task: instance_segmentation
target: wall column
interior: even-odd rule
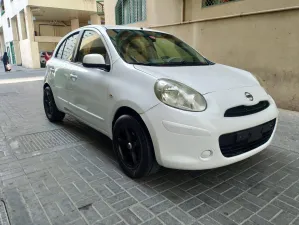
[[[4,40],[4,34],[2,33],[0,34],[0,38],[1,52],[2,57],[4,53],[5,51],[6,53],[6,48]]]
[[[72,19],[71,22],[71,30],[75,30],[79,28],[80,27],[79,23],[79,19]]]
[[[27,39],[20,41],[20,45],[22,61],[22,65],[27,68],[40,68],[40,59],[38,43],[36,42],[35,41],[34,28],[34,24],[32,12],[30,7],[28,6],[27,6],[24,11],[25,17],[25,22],[27,30]]]
[[[34,41],[34,28],[33,15],[30,7],[28,5],[25,9],[25,21],[27,29],[27,36],[30,41]]]
[[[13,38],[14,41],[18,41],[19,40],[18,29],[17,21],[16,17],[15,17],[11,19],[11,23]]]
[[[101,17],[98,15],[96,14],[94,14],[90,16],[91,24],[94,25],[101,25]]]
[[[19,31],[20,40],[24,40],[27,39],[27,31],[26,27],[25,18],[24,12],[19,12],[21,13],[18,13]]]

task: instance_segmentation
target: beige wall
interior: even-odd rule
[[[62,24],[57,24],[57,26],[54,26],[49,23],[49,21],[35,21],[34,23],[34,27],[35,31],[37,31],[38,36],[57,36],[62,37],[64,36],[71,31],[71,27],[70,24],[65,24],[67,25],[60,23]]]
[[[174,23],[180,23],[182,20],[182,4],[183,0],[148,0],[147,3],[147,13],[148,23],[151,25],[167,24]]]
[[[54,51],[56,47],[57,43],[53,43],[39,42],[38,44],[39,52],[42,51]]]
[[[45,42],[52,43],[50,42],[57,43],[62,39],[62,37],[50,36],[36,36],[34,40],[36,41],[34,42]]]
[[[28,5],[43,7],[57,8],[72,9],[81,10],[92,11],[96,12],[96,1],[90,0],[72,0],[71,2],[66,0],[28,0]]]
[[[105,21],[106,25],[115,25],[115,8],[116,0],[104,0],[105,10]]]

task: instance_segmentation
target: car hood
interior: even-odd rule
[[[200,66],[166,67],[162,66],[158,67],[149,66],[133,65],[138,70],[144,72],[159,79],[164,78],[171,79],[182,83],[198,91],[202,94],[205,94],[218,91],[238,88],[243,87],[257,86],[259,84],[255,77],[248,72],[235,68],[218,64],[207,66]]]

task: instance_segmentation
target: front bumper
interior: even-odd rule
[[[151,135],[155,151],[157,162],[161,165],[168,168],[192,170],[197,170],[210,169],[225,166],[243,160],[260,152],[270,145],[277,127],[278,110],[274,101],[269,95],[257,97],[256,102],[261,99],[270,101],[270,106],[261,112],[246,116],[240,117],[227,118],[223,116],[223,110],[215,100],[217,94],[210,94],[205,96],[209,105],[206,111],[197,113],[178,110],[167,106],[162,103],[141,115]],[[225,157],[220,150],[219,137],[222,135],[240,131],[255,127],[270,121],[276,119],[275,129],[267,142],[245,153],[231,157]],[[212,154],[207,154],[207,151]]]

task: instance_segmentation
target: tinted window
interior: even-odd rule
[[[66,42],[63,52],[62,59],[68,61],[72,61],[73,52],[76,44],[77,39],[79,34],[77,34],[79,33],[75,34],[70,37],[66,40]]]
[[[85,55],[92,54],[101,54],[105,58],[106,64],[109,64],[109,57],[107,53],[107,51],[101,38],[99,34],[94,31],[85,31],[81,42],[78,54],[77,62],[83,62],[83,59]]]
[[[65,45],[65,41],[60,45],[59,50],[56,55],[57,58],[61,59],[62,58],[63,50]]]

